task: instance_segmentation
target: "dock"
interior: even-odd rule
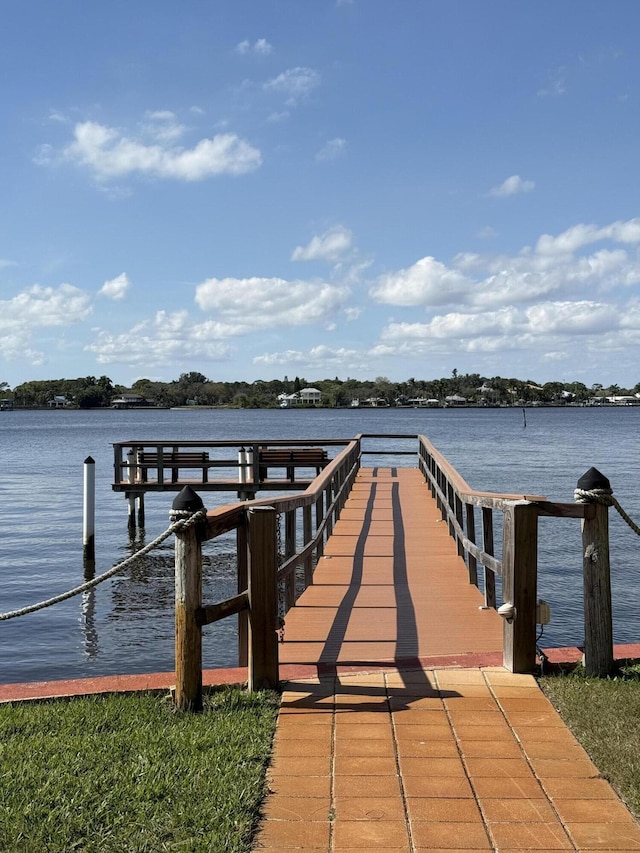
[[[283,672],[299,670],[286,680],[268,777],[269,792],[253,850],[331,853],[383,850],[389,853],[544,850],[640,850],[640,828],[529,674],[512,674],[502,666],[503,623],[495,609],[484,607],[484,597],[473,584],[434,499],[417,469],[361,469],[314,573],[314,579],[288,613],[279,657]]]

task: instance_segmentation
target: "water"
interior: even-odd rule
[[[572,501],[577,479],[593,465],[610,478],[616,497],[633,518],[640,519],[640,501],[635,482],[640,408],[570,409],[527,409],[525,429],[520,409],[410,410],[211,410],[7,412],[0,414],[0,610],[5,612],[57,594],[82,582],[82,499],[83,461],[89,454],[96,460],[96,573],[100,574],[166,529],[173,493],[146,495],[146,530],[130,542],[125,497],[110,490],[113,474],[112,442],[130,440],[280,438],[349,438],[360,432],[424,433],[474,488],[492,491],[537,494],[561,501]],[[173,546],[171,539],[123,574],[80,596],[33,614],[0,623],[0,683],[6,682],[172,670],[173,664]],[[540,596],[551,602],[552,622],[545,632],[543,645],[556,646],[583,642],[580,525],[578,520],[540,519]],[[638,539],[612,509],[611,526],[615,642],[636,642],[640,637]],[[205,601],[219,600],[235,593],[233,538],[206,544],[204,572]],[[206,666],[233,666],[237,663],[235,618],[205,628],[204,661]],[[206,492],[202,494],[208,507],[234,500],[235,495]],[[398,464],[414,464],[410,457],[399,458]]]

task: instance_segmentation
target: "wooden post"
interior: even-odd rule
[[[250,650],[248,680],[248,686],[251,691],[262,689],[276,689],[278,682],[277,608],[277,558],[276,513],[274,507],[253,507],[248,511],[249,571],[249,583],[248,587],[250,608],[249,625],[249,642]]]
[[[296,509],[285,511],[285,543],[284,560],[286,561],[296,553]],[[285,606],[287,611],[295,605],[296,597],[296,572],[295,568],[288,571],[286,575],[284,583],[285,589]]]
[[[324,492],[320,492],[316,501],[315,506],[316,510],[315,515],[315,527],[316,531],[319,529],[323,521],[324,511]],[[316,552],[316,560],[319,560],[323,556],[324,550],[324,534],[319,537]]]
[[[482,513],[483,535],[483,550],[490,556],[494,556],[493,512],[490,507],[482,507]],[[496,608],[495,573],[484,566],[485,607]]]
[[[505,503],[503,526],[503,602],[514,607],[514,618],[505,618],[503,636],[503,661],[506,668],[515,673],[533,672],[536,662],[536,616],[537,594],[537,537],[538,515],[536,506],[528,501],[515,501]]]
[[[136,527],[135,504],[135,492],[125,492],[125,496],[127,500],[128,508],[128,530],[135,531]],[[136,452],[132,449],[127,452],[127,481],[132,484],[136,481]]]
[[[202,709],[202,646],[201,627],[197,617],[202,601],[202,549],[196,526],[192,524],[177,531],[175,536],[175,703],[179,711],[197,711]],[[173,511],[193,514],[203,508],[202,499],[187,485],[173,501],[172,507]]]
[[[467,503],[465,505],[466,524],[467,536],[472,543],[476,544],[475,523],[475,514],[473,504]],[[467,556],[468,563],[469,581],[471,584],[478,585],[477,565],[476,557],[469,553]]]
[[[584,659],[585,671],[588,676],[601,677],[608,675],[612,671],[614,663],[613,648],[612,606],[610,572],[608,506],[593,501],[594,511],[591,517],[582,519],[583,573],[583,583],[585,630]],[[610,481],[596,469],[591,467],[578,481],[578,488],[585,491],[596,489],[611,490]]]
[[[312,508],[310,504],[303,507],[303,542],[306,547],[313,537],[312,528]],[[306,555],[304,562],[304,566],[305,588],[313,583],[313,562],[312,551]]]
[[[248,557],[247,528],[246,523],[238,527],[236,532],[237,546],[237,592],[241,593],[248,589]],[[238,615],[238,665],[245,668],[248,664],[248,633],[249,627],[248,614],[247,610],[243,610]]]

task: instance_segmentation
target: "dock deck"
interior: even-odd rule
[[[435,657],[450,659],[452,663],[471,660],[479,654],[502,663],[502,620],[494,609],[480,609],[485,600],[475,585],[470,584],[467,571],[424,480],[416,468],[362,468],[314,573],[314,580],[286,616],[285,642],[280,647],[280,663],[317,663],[323,672],[332,665],[359,667],[398,662],[415,662]]]

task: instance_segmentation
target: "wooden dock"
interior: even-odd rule
[[[484,599],[477,587],[469,582],[469,575],[420,471],[407,468],[362,468],[316,567],[313,580],[286,616],[284,643],[279,646],[281,663],[317,663],[324,672],[331,664],[359,668],[391,662],[417,662],[431,658],[461,662],[473,660],[474,656],[492,654],[497,662],[502,662],[503,621],[493,608],[484,609]]]

